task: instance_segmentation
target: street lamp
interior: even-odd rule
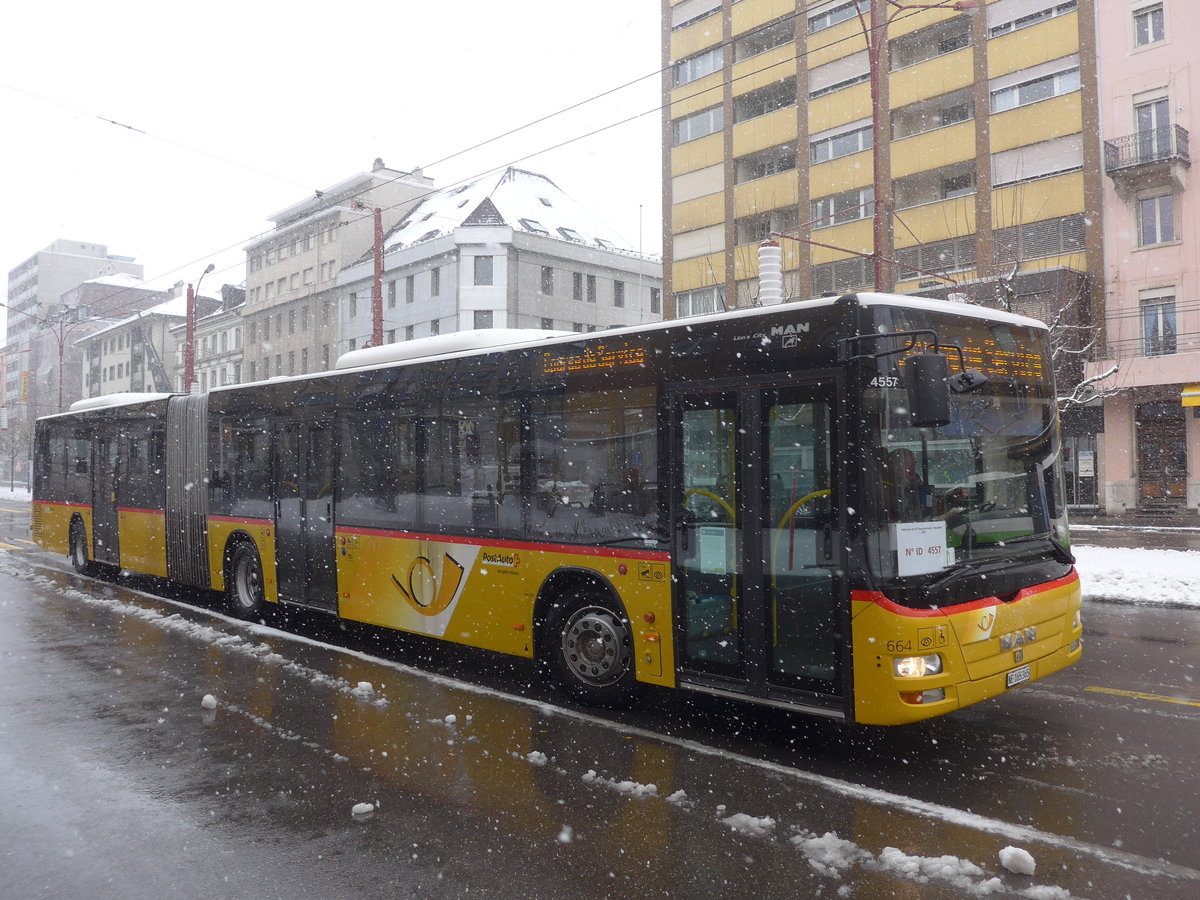
[[[881,52],[887,45],[888,25],[899,13],[914,10],[948,10],[973,13],[979,10],[978,0],[944,0],[938,3],[903,3],[898,0],[870,0],[871,24],[867,23],[860,4],[855,7],[866,42],[871,96],[872,119],[874,207],[873,212],[873,278],[875,291],[891,290],[892,285],[888,276],[884,251],[891,201],[890,190],[885,194],[881,189],[889,173],[885,171],[885,161],[881,149],[885,138],[881,110],[884,72],[881,63]]]
[[[193,392],[195,384],[195,360],[194,349],[195,327],[195,300],[203,277],[214,270],[215,265],[210,262],[198,279],[194,291],[192,283],[187,285],[185,338],[184,353],[184,392],[189,394]]]
[[[382,293],[383,245],[382,209],[374,206],[373,210],[374,222],[374,238],[373,242],[374,262],[372,293],[372,346],[382,346],[384,342],[383,337],[383,312]],[[351,203],[352,208],[362,210],[369,209],[366,205],[360,201],[356,200]]]

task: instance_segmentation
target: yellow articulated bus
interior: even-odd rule
[[[594,703],[629,703],[648,685],[699,691],[868,724],[911,723],[1002,694],[1075,663],[1081,656],[1081,593],[1067,539],[1057,414],[1046,327],[1033,320],[969,305],[878,294],[856,294],[584,335],[500,329],[435,337],[349,353],[334,370],[186,395],[125,395],[87,400],[37,423],[33,531],[42,548],[68,554],[78,570],[126,569],[224,593],[231,613],[255,619],[277,604],[294,604],[351,620],[539,660],[568,692]]]

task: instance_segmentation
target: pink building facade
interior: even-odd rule
[[[1095,504],[1108,515],[1144,512],[1194,515],[1200,504],[1200,186],[1193,175],[1189,140],[1200,124],[1200,54],[1200,4],[1194,0],[1108,0],[1097,4],[1100,122],[1105,174],[1103,203],[1105,254],[1105,346],[1087,373],[1096,376],[1118,366],[1116,373],[1096,384],[1103,393],[1103,429],[1094,459],[1074,459],[1076,469],[1094,467],[1097,487]]]

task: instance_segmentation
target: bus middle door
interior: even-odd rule
[[[336,612],[337,602],[333,514],[333,470],[332,423],[326,420],[282,423],[276,426],[274,438],[277,577],[279,593],[282,600]]]
[[[118,499],[117,495],[120,476],[119,440],[116,433],[96,433],[94,441],[92,516],[92,557],[97,562],[112,565],[120,565],[118,511]]]

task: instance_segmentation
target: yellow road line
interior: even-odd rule
[[[25,544],[31,546],[38,546],[35,541],[29,540],[16,538],[10,539],[18,543]]]
[[[1182,705],[1200,708],[1200,701],[1183,699],[1164,695],[1094,686],[1088,686],[1085,691],[1101,693],[1136,699]]]
[[[27,509],[16,509],[0,507],[0,512],[19,513],[28,513],[31,511]]]
[[[0,549],[7,550],[23,550],[24,548],[17,546],[17,545],[0,542]]]

